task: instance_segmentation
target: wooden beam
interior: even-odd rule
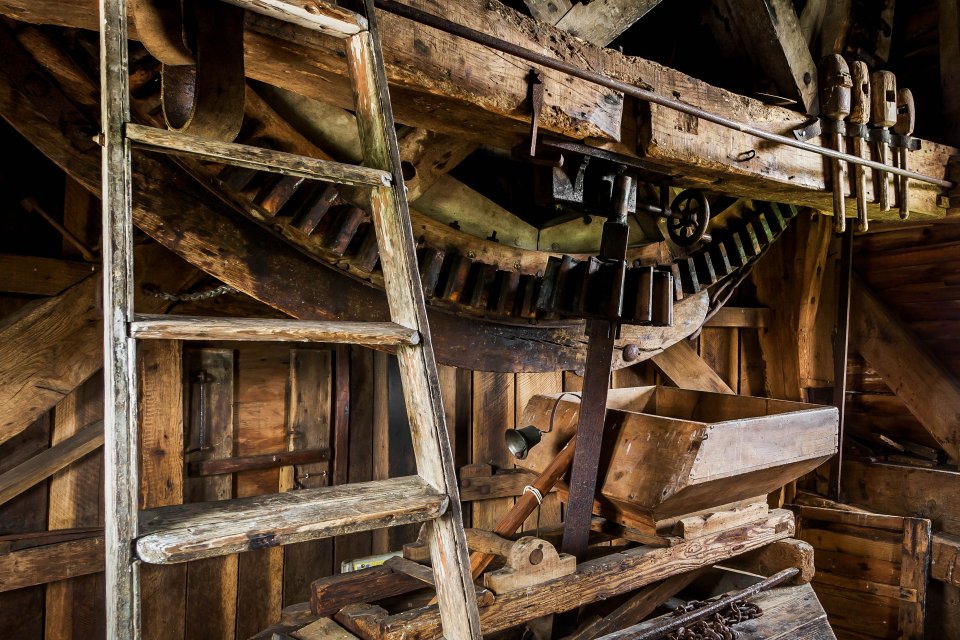
[[[571,0],[524,0],[525,5],[535,19],[551,24],[555,24],[572,8],[572,4]]]
[[[0,554],[0,593],[33,585],[49,583],[103,571],[104,561],[104,545],[103,534],[98,534],[87,538],[34,547],[27,549]]]
[[[576,573],[525,589],[498,595],[494,603],[480,610],[481,625],[486,635],[544,615],[566,611],[608,597],[638,589],[681,572],[693,570],[719,562],[734,554],[743,553],[792,535],[794,528],[792,515],[782,510],[776,510],[763,522],[667,548],[639,547],[579,564]],[[382,609],[371,611],[368,606],[346,606],[335,618],[349,630],[367,640],[423,640],[436,637],[441,633],[439,613],[435,605],[389,616]]]
[[[858,278],[852,286],[852,305],[851,342],[864,358],[883,378],[888,387],[901,399],[929,433],[953,460],[960,460],[960,383],[890,310],[885,307]]]
[[[547,95],[542,128],[581,139],[590,136],[610,141],[603,145],[628,154],[641,154],[647,161],[682,174],[677,185],[694,186],[722,180],[726,193],[794,204],[830,211],[832,204],[823,159],[818,155],[762,144],[746,134],[701,121],[654,104],[640,110],[639,127],[633,130],[631,117],[621,132],[618,96],[547,74]],[[388,72],[397,120],[406,124],[510,148],[527,133],[529,120],[525,75],[529,64],[504,65],[502,55],[381,13]],[[417,0],[417,6],[483,32],[494,32],[512,42],[557,55],[615,77],[639,78],[662,95],[672,95],[715,113],[787,134],[807,121],[805,115],[743,97],[652,62],[589,45],[556,28],[503,7],[476,0],[449,3],[442,0]],[[250,77],[347,108],[353,108],[338,41],[306,35],[298,29],[277,29],[273,19],[248,16],[246,69]],[[0,0],[0,12],[23,21],[97,29],[95,0],[27,2],[23,0]],[[942,177],[949,157],[957,153],[957,149],[924,140],[921,149],[911,154],[911,167],[925,174]],[[946,214],[937,204],[939,188],[914,182],[911,192],[911,219],[940,218]],[[870,209],[872,219],[899,220],[897,212],[882,213],[874,203]],[[479,73],[473,69],[508,69],[506,75]],[[868,186],[867,200],[874,201],[872,186]],[[456,56],[435,53],[457,51]]]
[[[650,11],[660,4],[661,0],[598,0],[591,2],[579,2],[556,22],[557,27],[592,44],[603,47],[608,45]]]
[[[2,254],[0,258],[0,292],[42,296],[53,296],[76,284],[97,270],[97,265],[81,262],[33,256],[25,256]]]
[[[103,445],[103,422],[98,421],[50,448],[40,453],[14,468],[0,475],[0,504],[4,503],[77,460]]]
[[[771,323],[771,310],[767,308],[728,307],[724,306],[705,322],[704,327],[711,328],[726,328],[757,329],[768,328]]]
[[[681,340],[666,350],[652,358],[653,362],[669,380],[681,388],[731,394],[735,393],[719,375],[700,357],[687,340]]]
[[[25,309],[6,320],[0,328],[0,443],[21,431],[43,412],[48,410],[102,366],[101,311],[99,304],[101,279],[99,274],[86,279],[57,296]],[[161,311],[168,302],[144,294],[140,288],[147,280],[163,289],[177,291],[197,277],[197,271],[180,260],[170,261],[171,254],[157,245],[141,247],[137,286],[137,304],[142,311]]]
[[[343,277],[268,234],[252,222],[238,221],[232,211],[183,175],[170,170],[169,166],[145,156],[139,158],[134,174],[134,220],[141,229],[207,273],[261,301],[292,316],[307,320],[355,319],[386,320],[389,312],[384,297],[373,289]],[[436,354],[441,363],[492,371],[541,371],[570,370],[581,368],[585,343],[581,323],[550,329],[520,325],[493,325],[431,309],[430,321]],[[23,85],[7,76],[11,64],[0,68],[0,113],[52,160],[93,193],[99,193],[99,159],[94,148],[77,149],[52,122],[62,122],[66,98],[56,99],[58,88],[47,81],[31,59],[21,53],[17,58],[18,68],[38,69],[31,77],[42,83],[47,92],[43,101],[23,92]],[[622,344],[642,339],[650,348],[641,352],[644,358],[680,339],[701,322],[706,312],[706,293],[688,297],[676,306],[673,328],[624,327]],[[486,348],[480,351],[463,349],[462,336],[473,333]],[[180,290],[182,286],[162,284],[166,290]],[[617,355],[616,366],[627,364]],[[138,303],[139,311],[150,310]]]
[[[717,40],[729,54],[729,62],[745,54],[762,73],[761,77],[772,84],[771,93],[797,101],[806,113],[816,115],[819,111],[817,67],[800,27],[800,22],[791,0],[714,0],[708,15],[713,24]]]
[[[764,376],[767,395],[774,398],[803,401],[806,387],[829,385],[832,380],[832,352],[823,355],[823,348],[830,349],[833,327],[832,296],[824,291],[824,280],[827,270],[828,250],[833,233],[830,218],[806,212],[800,215],[761,261],[751,275],[756,288],[758,301],[770,309],[770,326],[760,331],[760,345],[765,367]]]

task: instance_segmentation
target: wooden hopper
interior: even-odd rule
[[[680,516],[755,499],[812,470],[837,452],[838,414],[835,408],[787,401],[687,390],[658,386],[610,390],[602,456],[599,471],[600,487],[594,511],[630,526],[651,531],[670,523]],[[576,431],[580,398],[569,393],[533,396],[524,411],[522,425],[533,425],[543,431],[542,442],[531,450],[526,460],[517,460],[518,465],[540,473]]]

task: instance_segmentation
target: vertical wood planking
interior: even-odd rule
[[[238,348],[239,364],[237,372],[236,433],[235,449],[238,456],[253,455],[286,450],[285,402],[289,377],[289,351],[275,344],[257,345]],[[246,638],[271,625],[279,618],[282,601],[284,551],[280,546],[240,554],[238,560],[237,604],[237,637]],[[266,469],[237,473],[235,481],[236,497],[244,497],[275,493],[281,491],[281,474],[279,469]]]
[[[901,560],[900,586],[903,591],[911,589],[917,594],[916,601],[900,600],[898,616],[900,635],[904,640],[920,640],[924,638],[926,603],[926,595],[932,550],[931,543],[931,520],[916,518],[904,518]]]
[[[103,600],[105,592],[104,574],[97,573],[47,584],[45,616],[45,639],[50,640],[82,639],[104,636],[106,622]],[[103,504],[103,453],[96,452],[53,475],[50,479],[48,525],[49,529],[58,529],[102,526],[104,521]],[[54,426],[51,444],[57,444],[103,416],[103,380],[99,373],[65,397],[54,410]]]
[[[333,417],[334,431],[333,454],[333,484],[338,485],[345,484],[348,480],[349,452],[350,398],[350,359],[351,347],[347,345],[338,345],[335,349],[334,366],[334,396]]]
[[[562,391],[563,383],[562,372],[530,373],[521,373],[515,374],[515,418],[514,423],[519,429],[527,425],[521,424],[522,415],[528,401],[535,395],[558,393]],[[551,493],[543,497],[543,501],[539,508],[539,527],[543,528],[561,523],[561,503],[556,493]],[[524,522],[523,531],[535,531],[538,526],[538,515],[536,511]],[[501,437],[501,446],[504,446]]]
[[[739,371],[739,349],[738,330],[725,328],[703,328],[700,339],[700,355],[709,366],[714,369],[729,387],[734,390],[738,389]]]
[[[332,407],[332,352],[328,350],[297,348],[290,352],[290,378],[287,414],[288,447],[290,451],[330,447]],[[284,547],[283,586],[283,607],[309,600],[311,582],[317,578],[330,575],[333,568],[333,540],[326,539],[307,542]],[[330,462],[321,462],[292,468],[294,486],[306,488],[322,487],[329,485]]]
[[[369,349],[355,346],[350,349],[349,403],[349,432],[347,482],[359,482],[371,480],[373,475],[373,408],[371,400],[374,393],[374,352]],[[335,573],[340,571],[341,562],[372,554],[372,536],[370,531],[336,537],[334,549],[335,559]]]
[[[470,371],[449,366],[438,366],[438,372],[446,423],[457,470],[472,463],[472,375]],[[463,522],[471,522],[472,506],[468,503],[463,503]]]
[[[0,638],[42,638],[44,634],[44,585],[37,585],[0,594]],[[46,529],[47,519],[47,483],[39,483],[33,487],[0,506],[0,522],[5,532],[24,531],[40,531]],[[8,471],[46,449],[50,441],[50,415],[48,411],[22,432],[0,446],[0,473]]]
[[[513,458],[505,446],[503,437],[504,431],[513,427],[515,423],[515,381],[514,374],[484,372],[473,372],[473,463],[478,464],[489,464],[496,468],[512,468],[514,464]],[[493,531],[500,517],[514,505],[514,498],[499,498],[473,502],[472,527]]]
[[[374,351],[373,356],[372,420],[373,437],[372,442],[372,479],[378,480],[390,477],[391,440],[390,436],[389,355],[380,351]],[[385,529],[371,531],[372,554],[382,554],[390,550],[390,532]]]
[[[195,384],[189,386],[191,394],[189,431],[185,440],[191,448],[206,446],[206,450],[188,454],[187,461],[224,459],[234,456],[234,351],[230,349],[201,349],[189,373],[201,371],[208,377],[204,387],[204,443],[199,441],[199,386]],[[187,589],[185,626],[190,637],[218,640],[233,640],[235,633],[237,610],[237,577],[238,557],[234,555],[201,560],[187,564]],[[233,498],[232,478],[231,474],[185,479],[185,491],[188,502],[223,500]]]
[[[140,509],[146,509],[181,504],[184,498],[183,419],[183,385],[182,342],[160,340],[144,342],[138,352],[138,399],[140,430]],[[141,626],[143,640],[183,640],[184,636],[186,577],[187,565],[143,565],[141,569]]]

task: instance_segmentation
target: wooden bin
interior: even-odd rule
[[[663,528],[681,516],[754,501],[815,468],[837,452],[838,414],[836,408],[786,401],[688,390],[659,386],[610,390],[599,476],[600,487],[594,511],[630,526],[648,530]],[[569,393],[533,396],[525,408],[522,425],[534,425],[543,432],[542,441],[518,465],[540,473],[575,433],[579,412],[579,398]]]

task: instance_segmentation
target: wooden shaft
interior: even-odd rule
[[[906,220],[909,215],[909,178],[901,176],[898,181],[899,193],[898,191],[899,213],[901,219]],[[908,169],[908,160],[909,150],[905,148],[901,148],[897,150],[900,157],[899,166],[904,169]]]
[[[879,203],[881,210],[885,212],[891,209],[889,190],[889,175],[885,172],[878,172],[879,181]],[[882,142],[878,142],[878,158],[881,163],[885,164],[889,164],[889,146]]]
[[[866,169],[861,165],[856,165],[854,169],[856,192],[857,220],[858,219],[857,230],[861,232],[867,232],[869,223],[868,208],[868,203],[866,195],[867,182]],[[854,154],[863,158],[865,150],[865,142],[863,138],[859,137],[854,137]]]
[[[575,449],[576,435],[565,446],[548,466],[536,479],[531,485],[543,495],[547,494],[567,471],[572,463]],[[516,502],[513,508],[501,517],[493,532],[498,535],[504,537],[513,535],[522,525],[526,518],[531,515],[538,505],[536,497],[530,492],[525,492]],[[474,579],[478,578],[495,556],[489,553],[475,552],[470,555],[471,574]]]
[[[834,230],[838,233],[844,233],[846,226],[845,193],[846,173],[844,163],[840,160],[835,158],[831,160],[832,168],[833,194]],[[843,135],[837,132],[834,136],[834,145],[837,150],[843,151]]]

